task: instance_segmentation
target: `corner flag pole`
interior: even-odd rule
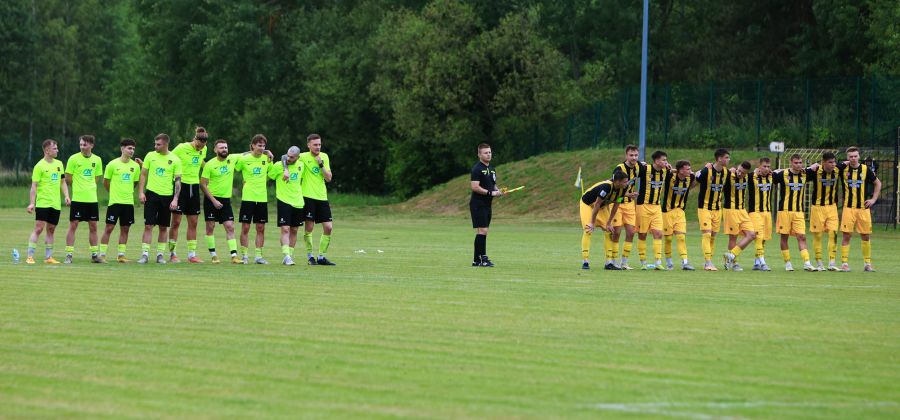
[[[643,0],[643,17],[642,40],[641,65],[641,85],[640,108],[639,135],[639,160],[645,161],[646,134],[647,78],[648,35],[648,18],[649,0]]]

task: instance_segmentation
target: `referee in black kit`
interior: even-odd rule
[[[473,167],[471,173],[471,185],[472,193],[469,205],[473,227],[476,231],[474,246],[474,256],[472,266],[481,267],[490,267],[494,266],[486,254],[486,240],[492,214],[491,206],[493,197],[502,196],[503,192],[496,187],[496,172],[494,167],[490,166],[492,156],[491,145],[482,142],[477,148],[479,160]]]

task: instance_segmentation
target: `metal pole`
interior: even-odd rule
[[[641,161],[645,160],[646,134],[646,117],[647,83],[648,29],[649,11],[649,0],[643,0],[642,48],[641,57],[641,87],[640,110],[639,135],[639,157]]]
[[[871,84],[872,84],[870,100],[870,146],[874,148],[875,136],[876,108],[875,102],[876,96],[876,78],[873,74]]]
[[[856,144],[860,144],[861,140],[861,96],[862,78],[859,76],[857,76],[856,81],[856,106],[855,110],[856,114]]]
[[[594,132],[592,146],[595,150],[598,146],[601,128],[601,117],[602,103],[598,101],[595,105],[595,117]]]
[[[811,125],[811,103],[810,80],[806,78],[805,83],[805,103],[806,119],[806,123],[805,146],[808,148],[809,144]]]

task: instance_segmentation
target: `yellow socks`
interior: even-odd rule
[[[741,254],[742,250],[739,246],[735,246],[735,247],[730,250],[730,251],[734,256],[736,258]]]
[[[828,241],[828,249],[827,247],[829,257],[829,261],[834,261],[836,258],[836,250],[837,232],[829,232]]]
[[[802,249],[800,252],[801,257],[805,264],[806,263],[810,262],[810,255],[808,249]]]
[[[781,250],[781,252],[784,262],[790,262],[791,259],[789,250],[785,249],[786,250]]]
[[[861,242],[861,247],[863,258],[865,264],[871,264],[871,242],[869,241],[865,240]]]
[[[672,242],[673,240],[672,235],[667,235],[669,236],[664,236],[664,240],[665,254],[666,258],[671,258],[672,256]]]
[[[813,232],[813,247],[815,255],[817,261],[821,261],[822,257],[822,238],[823,232]]]
[[[647,241],[645,238],[644,240],[638,239],[638,248],[639,260],[641,261],[645,261],[646,259],[647,247]]]
[[[850,250],[850,246],[849,244],[847,245],[842,245],[841,248],[841,259],[842,263],[848,263],[849,256]]]
[[[582,257],[584,261],[589,259],[591,243],[591,233],[583,232],[581,240],[582,250]]]
[[[755,240],[756,250],[756,258],[760,258],[764,257],[765,253],[764,247],[765,241],[759,237]]]
[[[654,239],[653,246],[655,257],[657,261],[660,261],[662,258],[663,244],[661,240],[658,240]]]
[[[606,260],[610,262],[613,258],[612,255],[612,251],[614,244],[612,240],[610,232],[604,232],[604,240],[605,252]]]
[[[711,261],[712,257],[712,247],[711,245],[712,241],[712,237],[710,233],[703,233],[701,239],[701,248],[704,255],[705,261]]]
[[[686,260],[688,257],[687,247],[686,242],[686,238],[685,234],[676,234],[677,246],[680,256],[682,260]]]
[[[623,247],[622,253],[622,257],[627,259],[630,255],[631,250],[632,252],[633,242],[631,241],[627,241],[627,239]]]

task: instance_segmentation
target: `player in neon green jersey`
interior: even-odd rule
[[[249,153],[244,153],[238,160],[234,171],[241,173],[243,179],[241,204],[239,214],[239,220],[242,225],[240,236],[240,243],[242,259],[245,264],[249,263],[248,248],[251,223],[255,223],[256,233],[254,262],[258,264],[268,264],[262,254],[265,238],[265,226],[268,219],[267,194],[268,169],[272,165],[271,152],[266,151],[267,139],[263,134],[256,134],[251,140]]]
[[[200,211],[201,193],[199,188],[200,174],[203,164],[206,159],[208,134],[204,127],[196,127],[194,138],[189,142],[178,144],[171,152],[180,159],[182,167],[182,188],[180,192],[178,206],[172,213],[172,221],[169,233],[169,244],[170,262],[175,263],[180,262],[176,252],[177,239],[183,214],[188,219],[186,236],[188,249],[188,261],[194,263],[200,262],[196,255],[197,241],[197,228]]]
[[[211,262],[216,264],[220,262],[215,250],[215,243],[214,230],[216,222],[222,224],[226,232],[226,237],[231,257],[231,262],[235,264],[242,264],[242,260],[238,256],[234,228],[234,217],[230,199],[232,195],[233,181],[236,161],[240,158],[240,154],[229,155],[227,141],[219,138],[214,145],[215,157],[206,162],[201,173],[200,188],[204,195],[204,209],[206,225],[206,238],[207,246],[211,255]]]
[[[66,238],[66,255],[64,263],[69,264],[73,262],[75,234],[80,221],[87,221],[89,228],[89,242],[92,262],[99,263],[98,250],[97,222],[99,218],[99,211],[97,195],[97,184],[103,175],[103,166],[101,157],[91,153],[95,142],[94,135],[82,135],[79,142],[80,152],[70,157],[66,165],[67,182],[72,190],[72,204],[70,209],[69,226]]]
[[[147,154],[144,160],[139,185],[139,195],[141,203],[145,205],[144,214],[144,220],[145,226],[142,239],[142,255],[137,263],[144,264],[148,263],[153,226],[159,226],[156,263],[165,264],[164,254],[168,246],[168,228],[170,223],[171,213],[178,205],[179,194],[181,189],[181,161],[168,148],[170,137],[165,133],[155,136],[154,151]]]
[[[34,256],[37,240],[46,227],[45,246],[45,264],[60,264],[52,256],[55,230],[59,220],[61,210],[60,189],[62,192],[67,206],[71,204],[67,184],[61,180],[65,177],[62,162],[54,158],[58,155],[58,146],[56,140],[48,139],[43,141],[42,145],[44,156],[34,167],[30,195],[30,202],[26,209],[28,213],[35,213],[35,227],[29,238],[27,253],[26,264],[35,264]]]
[[[141,169],[140,165],[132,159],[136,144],[135,140],[126,137],[120,143],[121,156],[109,162],[104,173],[104,186],[109,193],[105,230],[100,240],[99,255],[101,262],[106,263],[106,256],[111,235],[117,222],[120,224],[120,230],[117,251],[117,261],[121,263],[129,262],[126,256],[128,234],[131,226],[134,222],[134,196],[135,184],[139,181]]]
[[[291,146],[282,161],[270,166],[268,175],[270,179],[276,180],[276,197],[278,225],[281,231],[281,242],[284,265],[294,265],[293,254],[299,228],[302,224],[304,201],[301,184],[301,176],[304,164],[299,160],[300,150],[298,146]]]
[[[331,266],[336,265],[325,257],[330,243],[333,224],[331,211],[327,196],[326,183],[331,181],[332,175],[329,156],[321,151],[322,147],[321,137],[317,134],[310,134],[307,139],[308,152],[301,153],[299,158],[303,164],[302,180],[304,200],[304,214],[305,224],[304,243],[306,248],[308,264]],[[314,258],[312,235],[316,223],[323,225],[323,232],[320,237],[318,258]]]

